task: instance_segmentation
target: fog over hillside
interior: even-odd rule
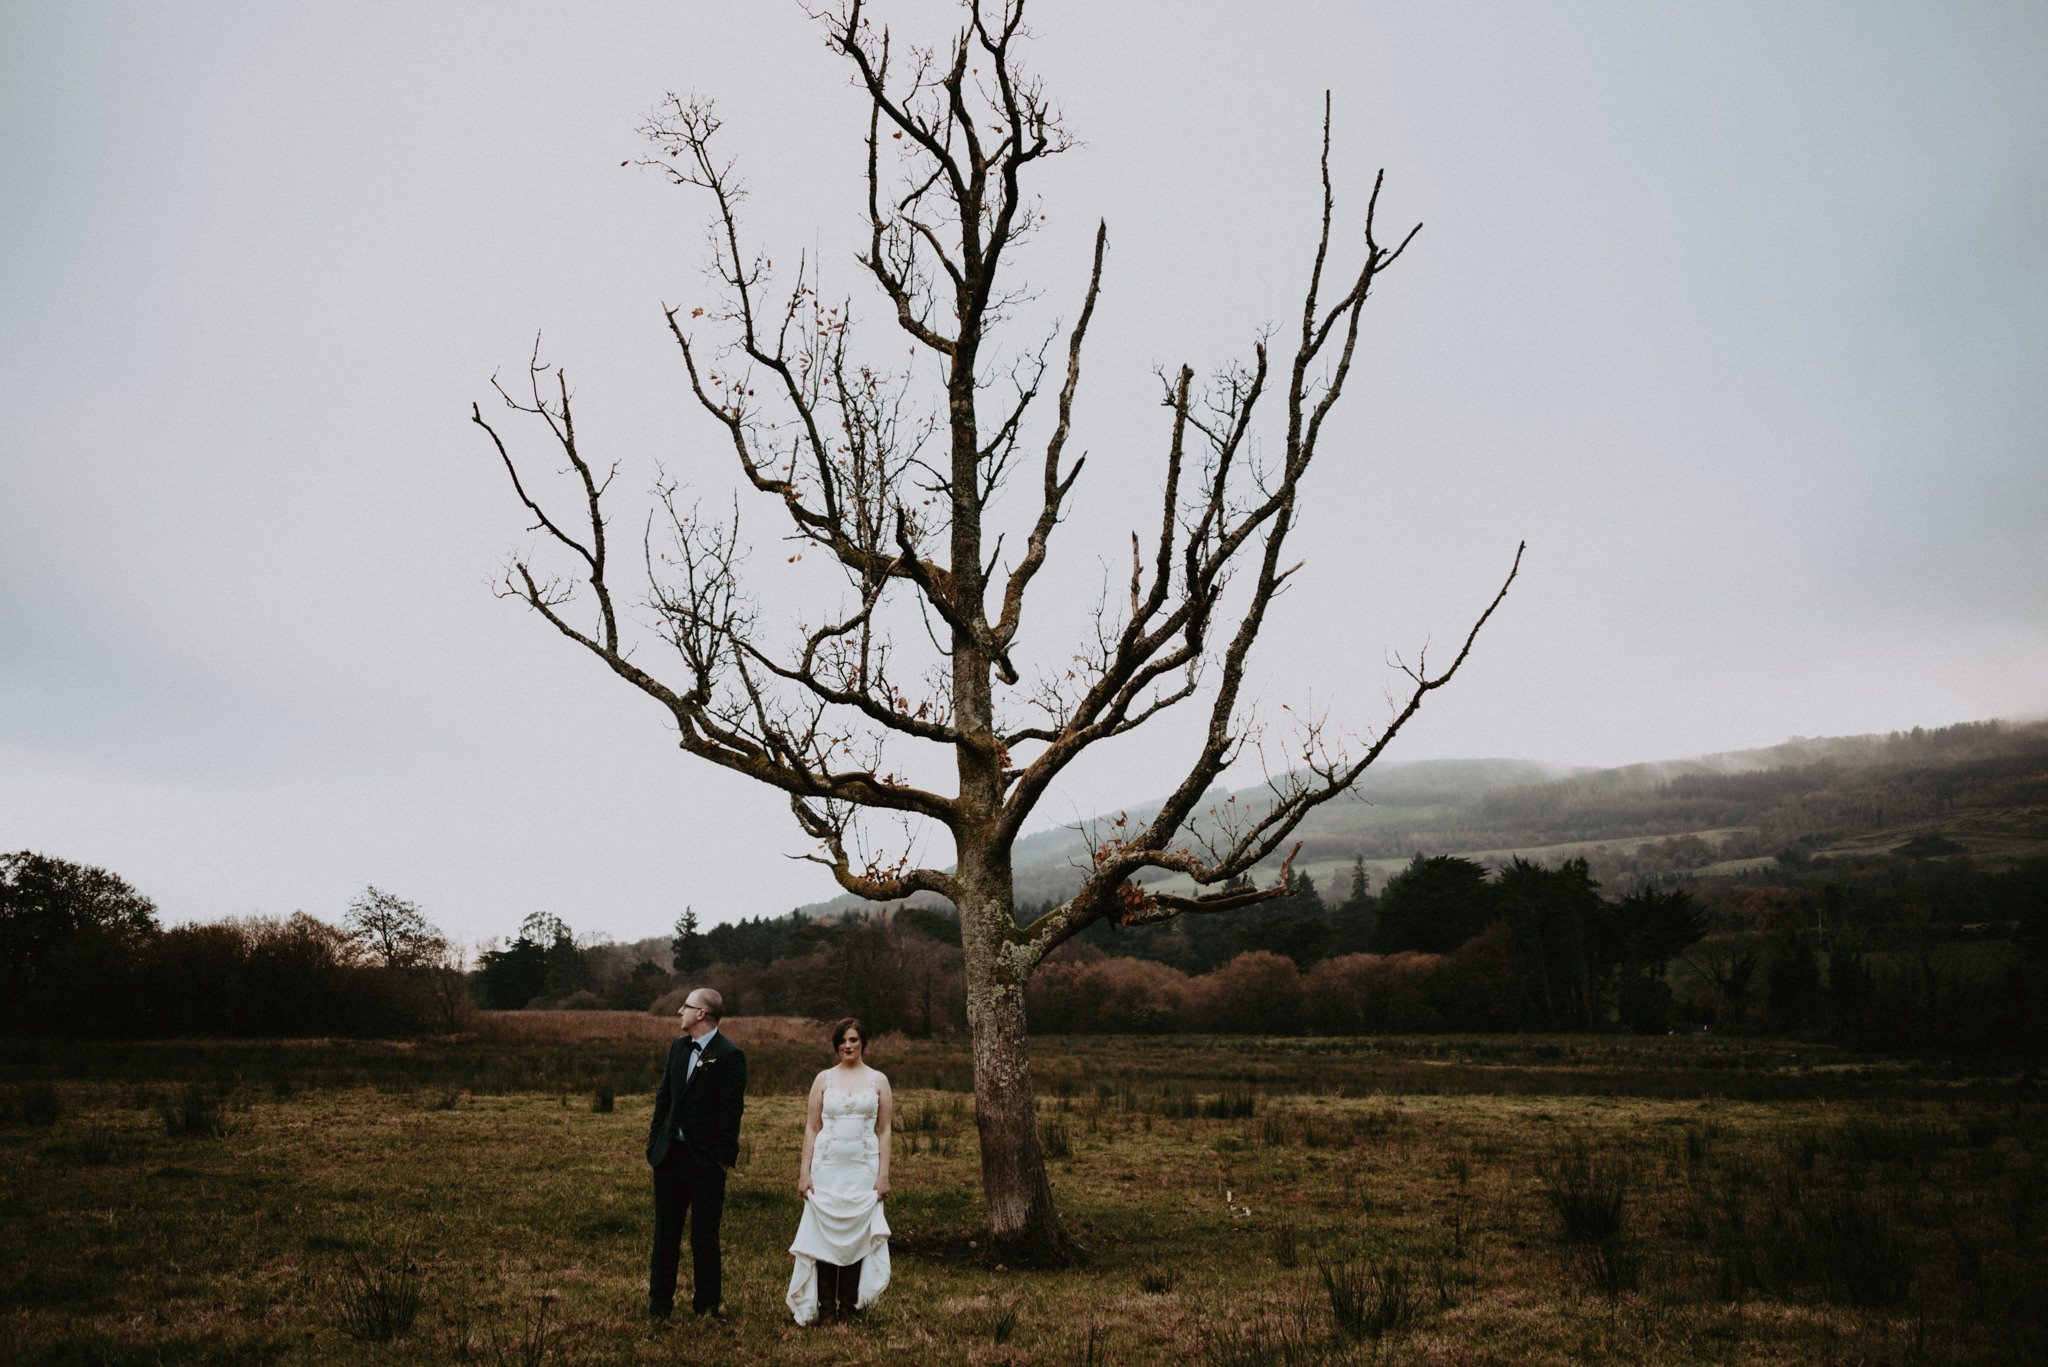
[[[1910,822],[1955,806],[1957,792],[1975,785],[1991,802],[2023,799],[2048,780],[2048,721],[1966,723],[1930,730],[1822,738],[1795,737],[1776,746],[1599,769],[1508,759],[1433,760],[1376,765],[1349,796],[1313,811],[1296,832],[1302,848],[1296,863],[1329,892],[1333,867],[1361,860],[1383,867],[1416,851],[1483,855],[1577,843],[1664,838],[1705,832],[1729,856],[1751,855],[1822,833],[1839,836]],[[1078,883],[1090,835],[1123,815],[1141,822],[1159,809],[1156,797],[1126,809],[1025,836],[1015,846],[1016,896],[1019,907],[1060,900]],[[1233,800],[1255,809],[1269,794],[1262,785],[1212,794],[1210,808]],[[801,908],[808,914],[839,912],[862,904],[851,895]]]

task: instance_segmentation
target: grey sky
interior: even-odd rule
[[[1303,581],[1269,627],[1259,694],[1367,727],[1382,717],[1387,654],[1458,636],[1526,536],[1526,574],[1460,681],[1427,708],[1393,758],[1495,755],[1610,764],[2048,708],[2048,262],[2048,9],[2015,5],[1087,5],[1034,3],[1039,69],[1085,143],[1042,176],[1048,232],[1025,261],[1046,317],[1072,312],[1087,235],[1105,217],[1112,250],[1079,411],[1095,503],[1062,530],[1064,596],[1084,600],[1156,487],[1162,436],[1153,366],[1215,367],[1296,310],[1310,236],[1320,92],[1334,90],[1340,209],[1352,229],[1380,165],[1387,221],[1428,225],[1372,305],[1366,368],[1310,486]],[[668,89],[717,96],[752,189],[750,221],[770,254],[823,253],[829,287],[856,292],[858,104],[794,6],[12,6],[1,8],[0,337],[12,399],[0,442],[0,842],[110,866],[174,917],[340,910],[365,881],[411,896],[460,937],[504,934],[535,907],[625,939],[664,930],[687,902],[712,921],[830,896],[778,800],[679,756],[655,711],[488,588],[525,525],[467,416],[495,370],[516,376],[539,330],[545,358],[569,367],[591,452],[621,459],[622,523],[660,465],[713,493],[728,480],[713,433],[688,408],[657,305],[703,300],[701,203],[632,167],[639,119]],[[1156,794],[1176,778],[1170,734],[1090,764],[1044,810],[1047,821]],[[923,0],[877,13],[936,37],[952,7]]]

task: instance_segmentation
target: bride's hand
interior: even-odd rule
[[[800,1174],[797,1183],[797,1189],[801,1198],[808,1199],[813,1190],[813,1183],[808,1174]]]
[[[877,1180],[874,1189],[879,1199],[886,1198],[890,1191],[890,1182],[887,1175],[880,1175]]]

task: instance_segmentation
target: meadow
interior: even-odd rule
[[[2048,1111],[2035,1073],[1927,1059],[1861,1058],[1816,1045],[1707,1037],[1037,1038],[1041,1132],[1079,1258],[1064,1270],[1001,1265],[979,1237],[977,1154],[965,1043],[882,1038],[872,1056],[897,1084],[891,1290],[858,1324],[821,1331],[791,1326],[785,1310],[802,1089],[826,1052],[801,1022],[733,1020],[755,1078],[725,1225],[729,1320],[650,1326],[643,1316],[649,1192],[641,1146],[670,1022],[620,1012],[487,1016],[472,1035],[410,1042],[0,1042],[0,1361],[29,1364],[807,1362],[1014,1364],[1612,1363],[1997,1363],[2048,1360]]]

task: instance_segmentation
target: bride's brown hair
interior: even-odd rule
[[[858,1018],[848,1017],[834,1022],[831,1028],[831,1045],[835,1051],[840,1047],[847,1033],[851,1031],[858,1033],[863,1059],[867,1037],[867,1033],[864,1026]]]

